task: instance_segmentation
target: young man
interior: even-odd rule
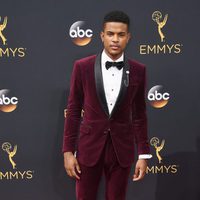
[[[137,160],[133,177],[134,182],[144,177],[147,164],[146,159],[150,158],[147,134],[147,124],[145,100],[145,66],[133,60],[127,59],[124,51],[130,39],[129,26],[129,17],[124,13],[120,11],[113,11],[104,16],[103,29],[101,33],[101,37],[104,47],[103,51],[99,54],[81,59],[75,62],[71,78],[67,110],[67,115],[65,121],[63,145],[64,159],[64,165],[68,175],[76,179],[76,192],[77,200],[95,200],[97,195],[99,182],[102,175],[104,172],[106,184],[106,200],[125,200],[126,190],[131,167],[134,160],[134,144],[137,145],[138,160]],[[81,122],[81,110],[84,110],[83,118]],[[77,151],[76,156],[73,154]]]

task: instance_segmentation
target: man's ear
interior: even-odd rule
[[[129,32],[128,31],[127,44],[129,42],[132,37],[131,33]]]
[[[104,41],[104,33],[105,32],[101,31],[100,36],[103,43]]]

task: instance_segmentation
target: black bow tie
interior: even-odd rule
[[[111,62],[107,61],[105,66],[106,66],[107,71],[111,66],[117,67],[119,70],[123,68],[124,64],[124,62],[123,61],[119,62]]]

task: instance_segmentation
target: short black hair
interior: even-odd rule
[[[104,16],[103,25],[103,29],[105,24],[105,23],[110,22],[121,22],[127,24],[128,29],[129,31],[130,23],[130,19],[128,15],[122,11],[116,10],[114,11],[112,11],[108,13]]]

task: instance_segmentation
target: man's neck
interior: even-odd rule
[[[123,53],[123,51],[121,54],[114,56],[110,55],[104,48],[104,50],[107,56],[113,60],[114,61],[115,61],[121,57]]]

